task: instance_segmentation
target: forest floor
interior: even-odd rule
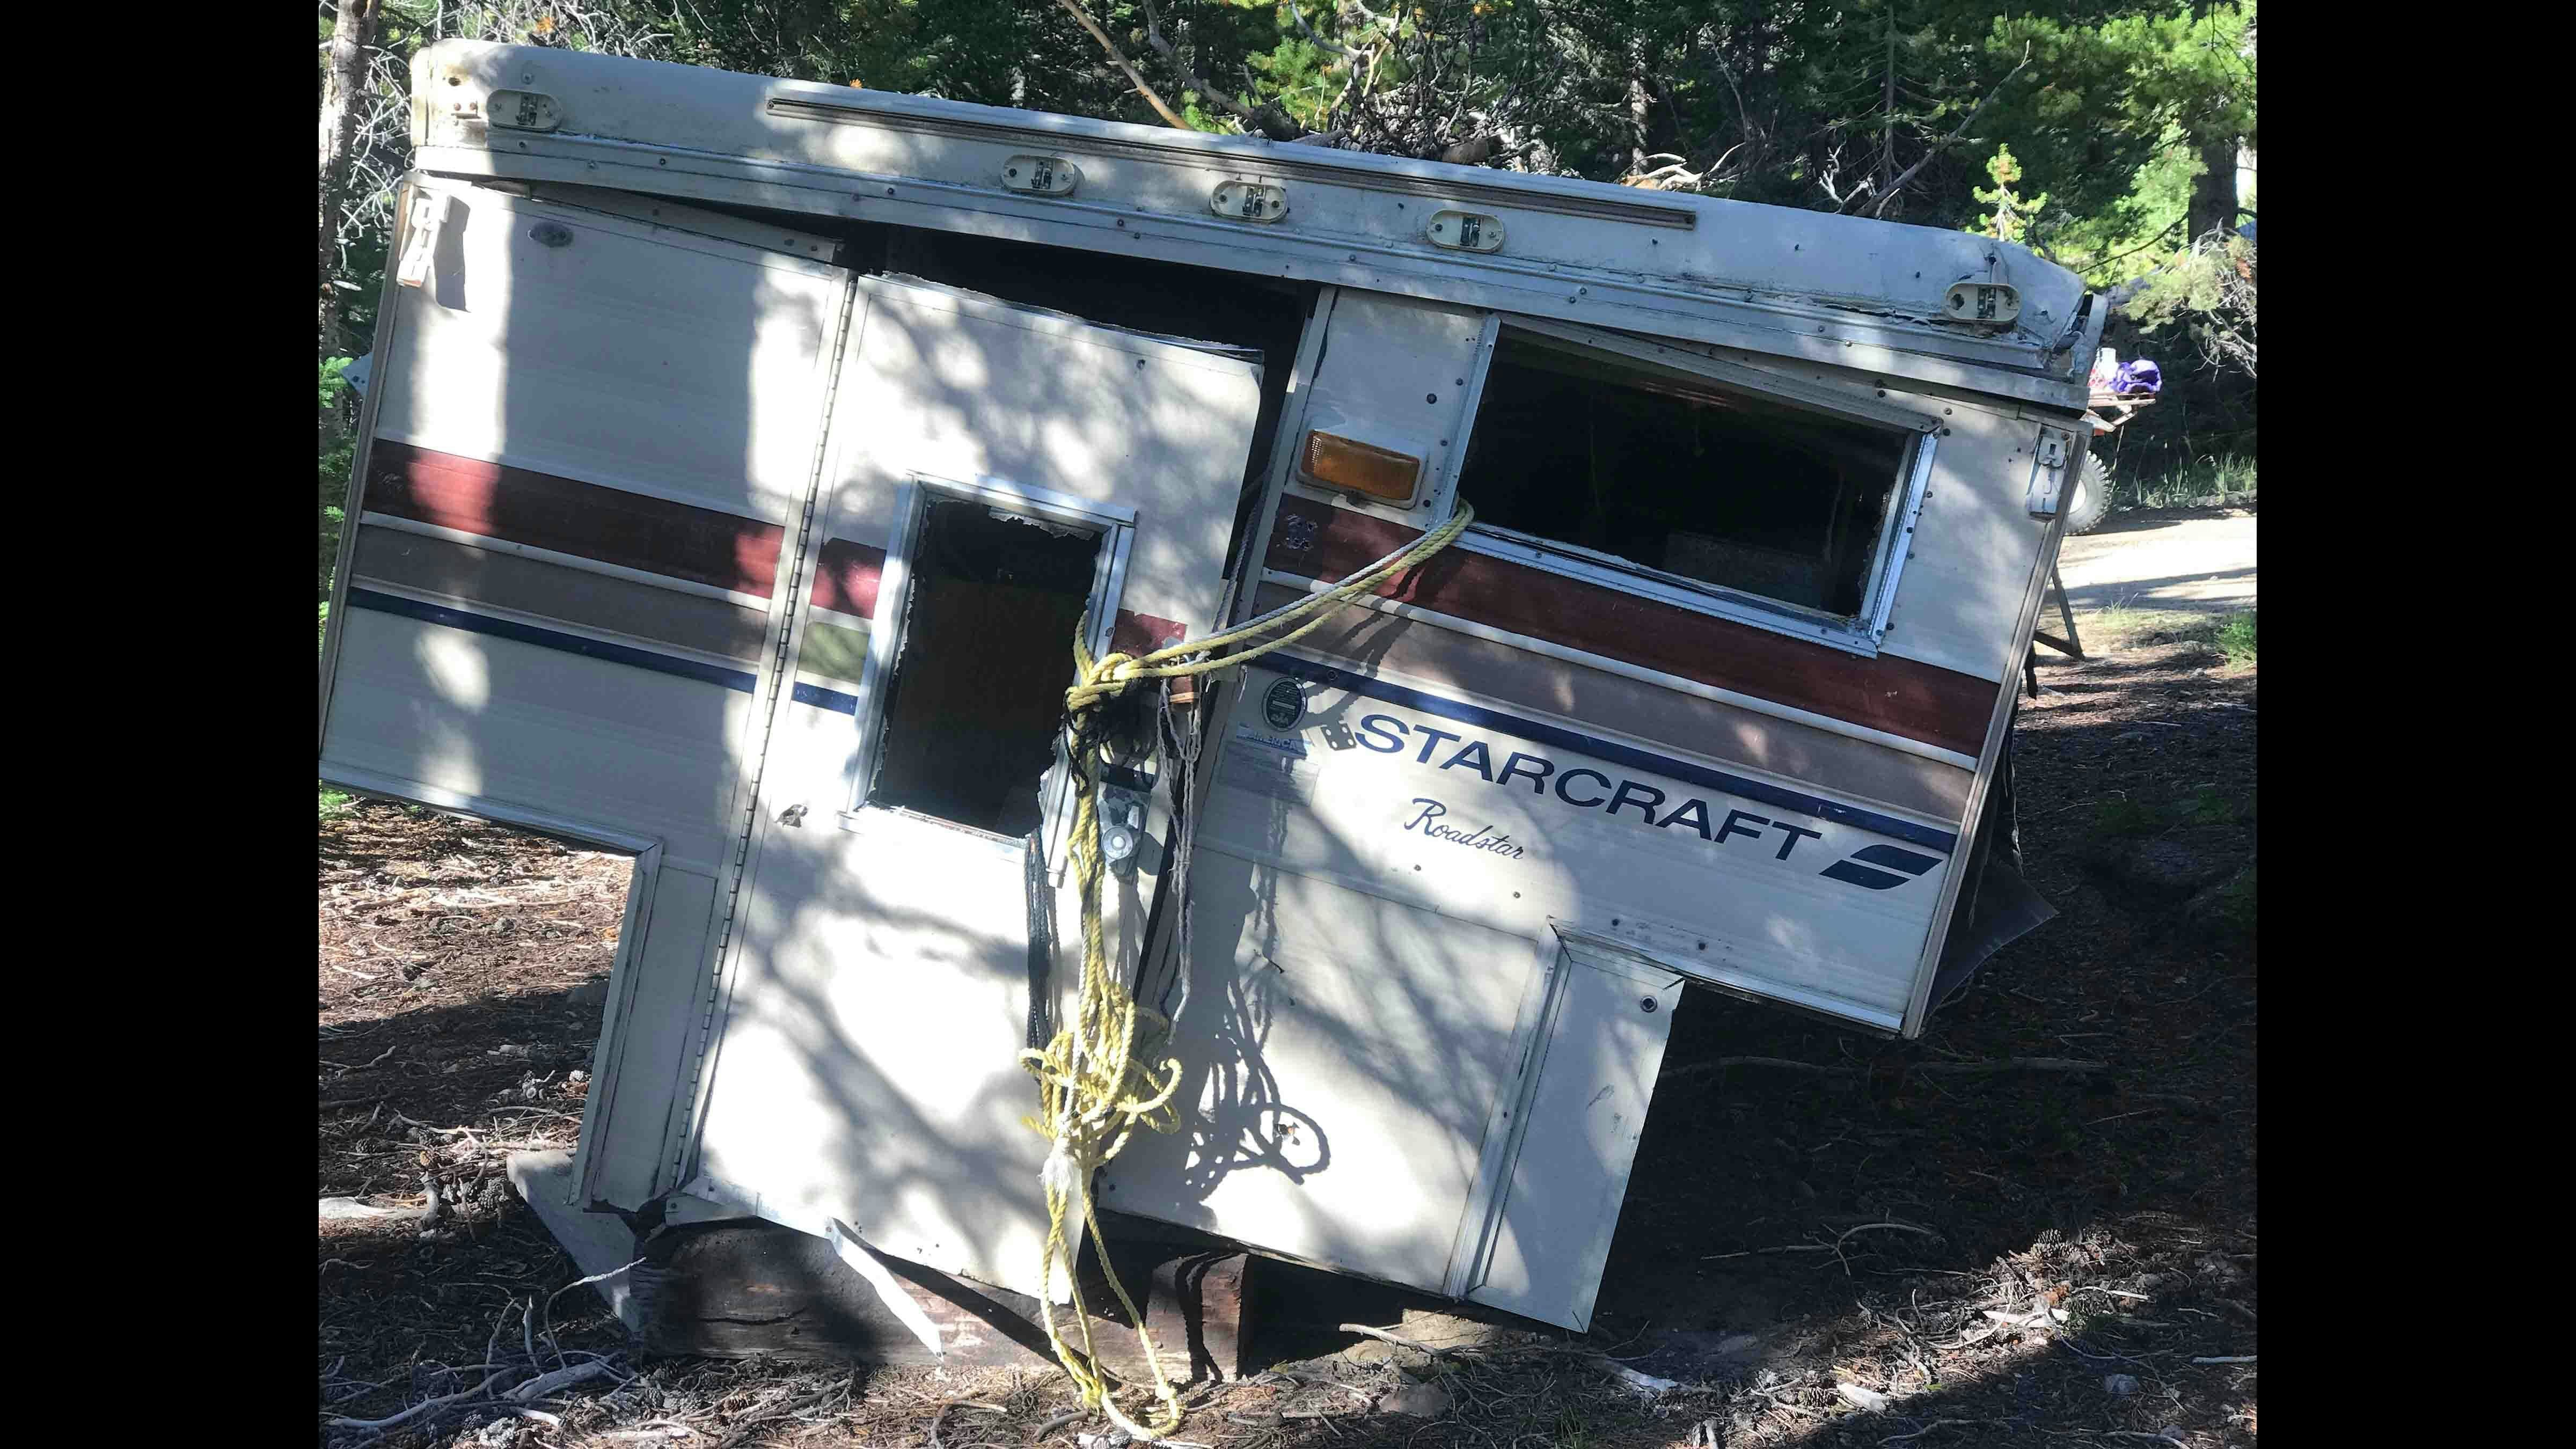
[[[1915,1043],[1888,1042],[1697,991],[1683,998],[1587,1337],[1471,1327],[1421,1298],[1300,1314],[1329,1325],[1342,1311],[1443,1346],[1437,1356],[1345,1334],[1253,1348],[1286,1372],[1192,1389],[1179,1441],[1228,1449],[1318,1446],[1913,1446],[2254,1445],[2256,1429],[2255,669],[2221,654],[2212,616],[2080,613],[2093,660],[2044,663],[2017,736],[2019,820],[2030,877],[2060,915],[1996,956]],[[403,1212],[440,1200],[438,1215],[320,1223],[320,1401],[324,1444],[500,1449],[769,1445],[1023,1446],[1041,1426],[1058,1449],[1100,1429],[1056,1372],[845,1369],[636,1356],[591,1290],[502,1178],[509,1152],[573,1145],[622,907],[626,862],[483,824],[367,801],[323,820],[320,857],[320,1193]],[[508,1386],[558,1368],[595,1376],[524,1404],[477,1396],[481,1365]],[[1645,1390],[1603,1371],[1596,1353],[1674,1386]],[[389,1418],[453,1397],[383,1430],[332,1425]],[[1342,1280],[1304,1276],[1327,1299]]]

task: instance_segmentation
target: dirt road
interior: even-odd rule
[[[2081,613],[2116,608],[2224,613],[2256,605],[2256,516],[2252,509],[2143,511],[2117,515],[2096,534],[2065,540],[2060,554],[2060,575],[2073,606]]]

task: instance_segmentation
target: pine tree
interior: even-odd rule
[[[1980,188],[1972,192],[1975,199],[1994,207],[1994,211],[1980,216],[1973,230],[2009,242],[2023,242],[2031,218],[2040,214],[2050,199],[2046,191],[2027,197],[2019,196],[2013,188],[2022,178],[2022,169],[2008,145],[1999,144],[1995,156],[1988,161],[1987,172],[1995,184],[1992,190]]]

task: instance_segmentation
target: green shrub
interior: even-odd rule
[[[2256,611],[2249,610],[2231,615],[2220,624],[2215,634],[2214,644],[2230,666],[2251,667],[2256,664]]]
[[[2204,455],[2158,474],[2131,474],[2114,471],[2111,486],[2115,506],[2152,508],[2181,506],[2213,497],[2225,501],[2251,500],[2256,492],[2256,457],[2246,454]]]
[[[321,361],[319,383],[319,534],[318,593],[327,600],[344,520],[343,505],[354,457],[356,438],[339,420],[350,387],[342,375],[352,358],[334,357]]]

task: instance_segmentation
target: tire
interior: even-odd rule
[[[2065,535],[2078,536],[2091,533],[2105,521],[2110,510],[2110,488],[2106,470],[2099,458],[2087,451],[2065,508],[2066,516]]]

